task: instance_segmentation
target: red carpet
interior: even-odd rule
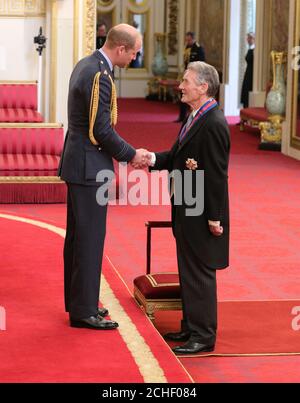
[[[105,260],[104,265],[105,275],[116,297],[137,328],[137,350],[142,337],[146,342],[147,357],[139,357],[139,350],[133,358],[124,338],[119,331],[96,332],[85,329],[73,329],[68,326],[67,316],[63,311],[63,272],[61,255],[63,243],[63,238],[47,230],[27,224],[0,218],[1,238],[0,242],[1,264],[1,287],[0,298],[1,304],[6,310],[7,322],[5,331],[0,331],[0,382],[144,382],[141,370],[151,366],[151,360],[157,360],[149,379],[155,380],[155,371],[162,374],[167,382],[190,382],[189,378],[160,336],[137,306],[123,284]]]
[[[230,302],[232,301],[219,302],[218,307],[218,337],[215,350],[211,353],[204,353],[192,356],[191,357],[199,359],[199,357],[210,356],[274,355],[294,354],[300,356],[300,343],[299,334],[296,330],[298,326],[293,329],[292,322],[294,319],[295,325],[300,323],[300,316],[292,315],[292,311],[294,307],[298,307],[300,315],[300,300],[296,301],[252,301]],[[156,316],[156,327],[163,334],[172,331],[180,331],[181,312],[158,312]],[[170,343],[170,346],[178,345],[178,343]]]
[[[230,183],[231,225],[231,263],[229,269],[218,273],[218,290],[219,300],[272,300],[299,299],[300,273],[299,269],[300,253],[299,245],[300,227],[300,162],[284,156],[280,153],[257,150],[259,139],[257,135],[252,133],[240,133],[238,126],[232,126],[231,130],[232,138],[232,147],[229,178]],[[134,277],[145,272],[146,258],[146,231],[144,225],[144,221],[158,219],[165,220],[170,218],[169,206],[147,207],[128,207],[114,206],[109,209],[106,253],[131,290]],[[297,369],[300,365],[300,357],[235,357],[181,358],[181,361],[196,382],[300,382],[300,375]],[[143,146],[155,151],[168,149],[176,138],[179,125],[171,122],[177,117],[177,109],[176,105],[138,100],[121,100],[119,132],[136,146]],[[65,205],[38,206],[32,205],[2,205],[0,209],[5,212],[31,217],[61,226],[65,226]],[[176,265],[174,241],[168,229],[154,231],[153,239],[153,270],[173,270]],[[62,311],[62,293],[56,292],[60,299],[58,312]],[[223,339],[221,333],[217,343]],[[256,338],[250,328],[249,332]],[[63,321],[65,316],[61,313]]]

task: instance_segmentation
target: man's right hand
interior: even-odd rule
[[[134,168],[145,168],[149,166],[151,162],[151,154],[148,150],[144,149],[138,149],[134,158],[132,159],[131,164]]]

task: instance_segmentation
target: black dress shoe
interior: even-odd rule
[[[98,315],[103,316],[101,317],[105,317],[108,316],[109,312],[106,308],[100,308],[99,306],[98,311]]]
[[[185,341],[189,340],[190,336],[190,333],[188,332],[182,331],[180,332],[172,333],[168,333],[163,336],[165,340],[176,341]]]
[[[70,318],[70,323],[71,327],[82,328],[86,328],[98,330],[109,330],[117,328],[119,326],[117,322],[105,319],[99,315],[95,316],[92,316],[88,318],[77,320]]]
[[[176,354],[193,354],[203,352],[209,352],[213,351],[215,346],[213,345],[207,345],[196,342],[188,341],[190,342],[188,342],[181,346],[178,346],[172,349]]]

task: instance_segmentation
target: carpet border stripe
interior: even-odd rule
[[[130,294],[138,307],[142,310],[141,306],[137,302],[125,281],[122,277],[118,270],[112,262],[108,255],[105,255],[105,257],[115,272],[127,289],[129,294]],[[179,357],[174,354],[174,356],[179,364],[187,375],[193,384],[195,381],[181,362],[179,358],[181,357]],[[157,334],[162,340],[164,343],[168,345],[163,337],[159,332],[150,319],[146,314],[145,316],[146,318],[153,328]]]
[[[109,303],[111,312],[125,329],[118,329],[118,330],[140,371],[145,383],[168,383],[163,370],[160,366],[157,360],[136,327],[119,302],[108,283],[102,274],[102,300]],[[0,213],[0,218],[8,219],[13,221],[17,221],[48,230],[64,238],[66,231],[60,227],[37,220],[26,218],[19,216]]]

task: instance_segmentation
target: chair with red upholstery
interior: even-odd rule
[[[61,153],[63,148],[64,134],[62,125],[48,124],[7,124],[0,123],[0,130],[0,203],[46,203],[65,202],[66,198],[66,193],[65,184],[57,176],[57,171]]]
[[[240,110],[240,130],[243,131],[247,128],[249,128],[256,131],[260,131],[259,127],[259,123],[263,122],[268,121],[269,114],[266,108],[265,104],[264,107],[250,107],[244,108]],[[270,81],[267,85],[266,90],[266,97],[270,90],[272,86],[273,85]]]
[[[43,117],[37,110],[37,82],[4,82],[0,81],[0,122],[35,123],[43,122]]]
[[[171,228],[171,222],[167,221],[151,221],[146,223],[147,231],[147,265],[146,274],[140,276],[134,279],[134,296],[137,301],[143,308],[151,320],[154,321],[155,317],[154,315],[157,310],[182,310],[182,305],[180,293],[179,279],[178,272],[153,273],[151,274],[151,228]]]
[[[246,126],[247,127],[259,131],[259,123],[262,122],[268,121],[268,118],[269,114],[266,108],[264,107],[249,107],[247,108],[241,109],[240,114],[240,131],[244,131]]]

